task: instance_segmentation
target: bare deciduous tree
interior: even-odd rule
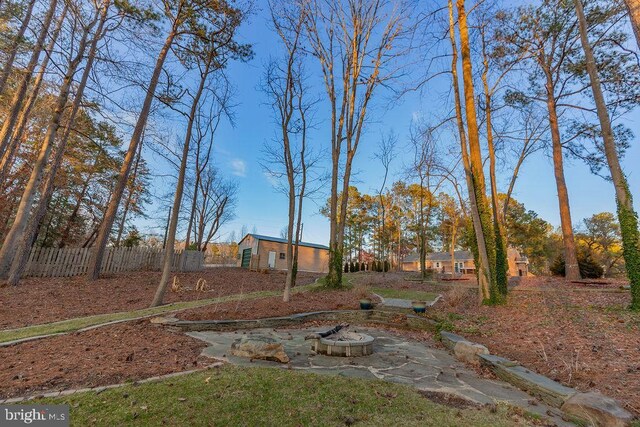
[[[288,221],[286,229],[287,242],[286,253],[287,272],[283,297],[284,302],[290,301],[291,289],[295,286],[297,271],[298,247],[301,231],[303,201],[306,195],[309,165],[308,160],[309,151],[307,147],[308,121],[308,113],[313,103],[309,102],[303,64],[305,23],[308,18],[307,0],[291,1],[270,1],[271,23],[286,51],[281,59],[271,59],[266,69],[263,86],[273,110],[278,129],[272,145],[265,146],[265,159],[263,166],[268,175],[276,179],[286,177],[286,183],[282,189],[288,199]]]
[[[168,285],[174,251],[175,240],[181,206],[186,175],[186,171],[195,120],[199,109],[202,95],[211,73],[225,68],[229,59],[235,57],[242,59],[247,59],[251,56],[251,52],[246,46],[238,44],[235,40],[237,29],[244,19],[244,12],[228,5],[212,5],[205,2],[201,7],[194,3],[192,12],[198,17],[191,22],[194,39],[187,45],[181,45],[180,55],[184,55],[183,61],[194,61],[198,67],[200,80],[197,88],[192,97],[191,107],[187,116],[187,123],[177,183],[167,237],[163,262],[163,272],[151,306],[161,305]]]
[[[393,2],[386,0],[342,0],[338,1],[314,0],[309,2],[307,30],[313,53],[320,63],[326,92],[330,106],[331,152],[330,223],[328,287],[342,287],[343,250],[348,198],[353,162],[359,146],[372,98],[383,86],[390,86],[399,73],[400,68],[396,60],[404,54],[402,38],[410,31],[410,9],[408,4],[401,1]],[[345,154],[344,162],[341,154]]]

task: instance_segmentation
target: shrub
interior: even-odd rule
[[[603,267],[593,260],[590,253],[581,250],[578,254],[578,261],[580,273],[583,278],[601,278],[604,273]],[[565,277],[565,264],[564,257],[560,254],[554,261],[550,268],[552,275]]]
[[[349,264],[347,261],[344,265],[344,273],[349,273]]]
[[[362,261],[360,268],[361,271],[366,271],[366,264],[363,262]]]
[[[360,270],[360,264],[359,262],[355,262],[355,272],[359,272]]]

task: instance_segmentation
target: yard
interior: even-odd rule
[[[428,313],[442,329],[451,330],[487,346],[491,352],[515,360],[540,373],[583,391],[596,389],[623,402],[628,410],[640,416],[640,367],[637,356],[640,346],[640,317],[625,310],[630,295],[618,285],[569,284],[551,279],[526,279],[512,290],[507,306],[477,307],[475,286],[470,282],[424,283],[406,280],[406,274],[355,273],[347,275],[348,289],[332,290],[316,286],[293,294],[291,303],[284,303],[278,294],[284,283],[283,273],[262,274],[229,267],[179,275],[183,291],[167,293],[167,302],[201,301],[204,306],[186,307],[172,315],[185,320],[246,319],[280,316],[311,311],[356,309],[363,290],[389,298],[429,299],[441,293],[444,297]],[[278,423],[283,413],[305,425],[344,424],[350,419],[366,425],[386,425],[385,420],[402,420],[412,424],[452,419],[471,425],[508,425],[533,422],[522,414],[501,408],[497,413],[468,409],[453,409],[432,403],[410,388],[382,383],[368,383],[323,376],[315,382],[324,391],[346,382],[344,398],[331,399],[330,394],[304,393],[312,376],[284,371],[254,371],[226,366],[213,372],[191,375],[174,380],[94,394],[79,394],[64,399],[73,405],[76,425],[130,423],[143,425],[163,420],[175,425],[180,418],[208,424],[197,417],[203,407],[215,407],[220,420],[233,423],[240,412],[231,408],[234,399],[248,406],[252,390],[267,390],[274,382],[288,385],[262,397],[271,404],[243,414],[242,423],[255,424],[264,416]],[[200,355],[205,343],[141,319],[0,347],[4,368],[0,373],[0,398],[35,395],[51,391],[100,386],[141,380],[149,377],[204,368],[212,362]],[[102,279],[92,286],[79,279],[26,280],[19,288],[0,288],[3,309],[0,318],[3,329],[85,316],[146,308],[155,287],[157,273],[137,273]],[[430,332],[396,331],[439,348]],[[207,279],[208,289],[204,294],[188,289],[200,277]],[[318,275],[302,275],[301,284],[314,282]],[[369,416],[374,406],[381,416]],[[400,403],[409,409],[398,412]],[[215,297],[230,297],[211,303]],[[204,382],[212,374],[216,381]],[[239,292],[247,298],[235,299]],[[211,393],[201,391],[210,386]],[[297,403],[285,407],[289,400]]]
[[[6,369],[0,370],[0,398],[23,396],[64,389],[101,386],[193,369],[210,362],[199,357],[204,344],[187,336],[150,323],[148,319],[135,320],[74,332],[82,327],[149,314],[147,307],[155,291],[159,272],[140,272],[111,276],[90,285],[81,278],[28,279],[19,286],[0,288],[2,309],[0,313],[0,341],[58,332],[73,332],[0,348],[0,356]],[[175,315],[185,319],[230,319],[266,317],[320,310],[357,309],[358,299],[353,290],[330,291],[318,290],[293,294],[291,303],[283,303],[280,293],[284,285],[285,274],[281,272],[258,273],[236,268],[215,268],[196,273],[186,273],[177,275],[184,289],[179,292],[167,292],[166,301],[175,303],[155,310],[160,314],[164,310],[188,307],[193,303],[208,304],[202,307],[183,310]],[[320,275],[300,273],[298,285],[312,284]],[[199,278],[207,279],[207,291],[198,293],[192,289]]]

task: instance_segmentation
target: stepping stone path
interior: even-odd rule
[[[447,351],[382,330],[371,328],[352,327],[351,330],[373,336],[375,340],[372,355],[357,357],[334,357],[316,354],[311,349],[311,341],[305,341],[304,337],[318,330],[306,329],[256,329],[244,332],[224,332],[204,331],[187,333],[193,337],[204,341],[210,345],[203,350],[203,355],[243,366],[259,366],[287,368],[322,374],[337,375],[381,380],[408,385],[423,391],[453,395],[476,404],[493,404],[499,402],[504,402],[550,419],[560,426],[573,425],[562,420],[558,410],[549,406],[505,382],[483,378],[460,362]],[[231,345],[243,337],[247,340],[260,339],[278,340],[282,344],[291,361],[286,365],[268,361],[248,359],[231,355]]]

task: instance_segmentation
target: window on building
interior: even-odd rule
[[[280,253],[279,258],[282,260],[284,260],[286,256],[285,253]]]

